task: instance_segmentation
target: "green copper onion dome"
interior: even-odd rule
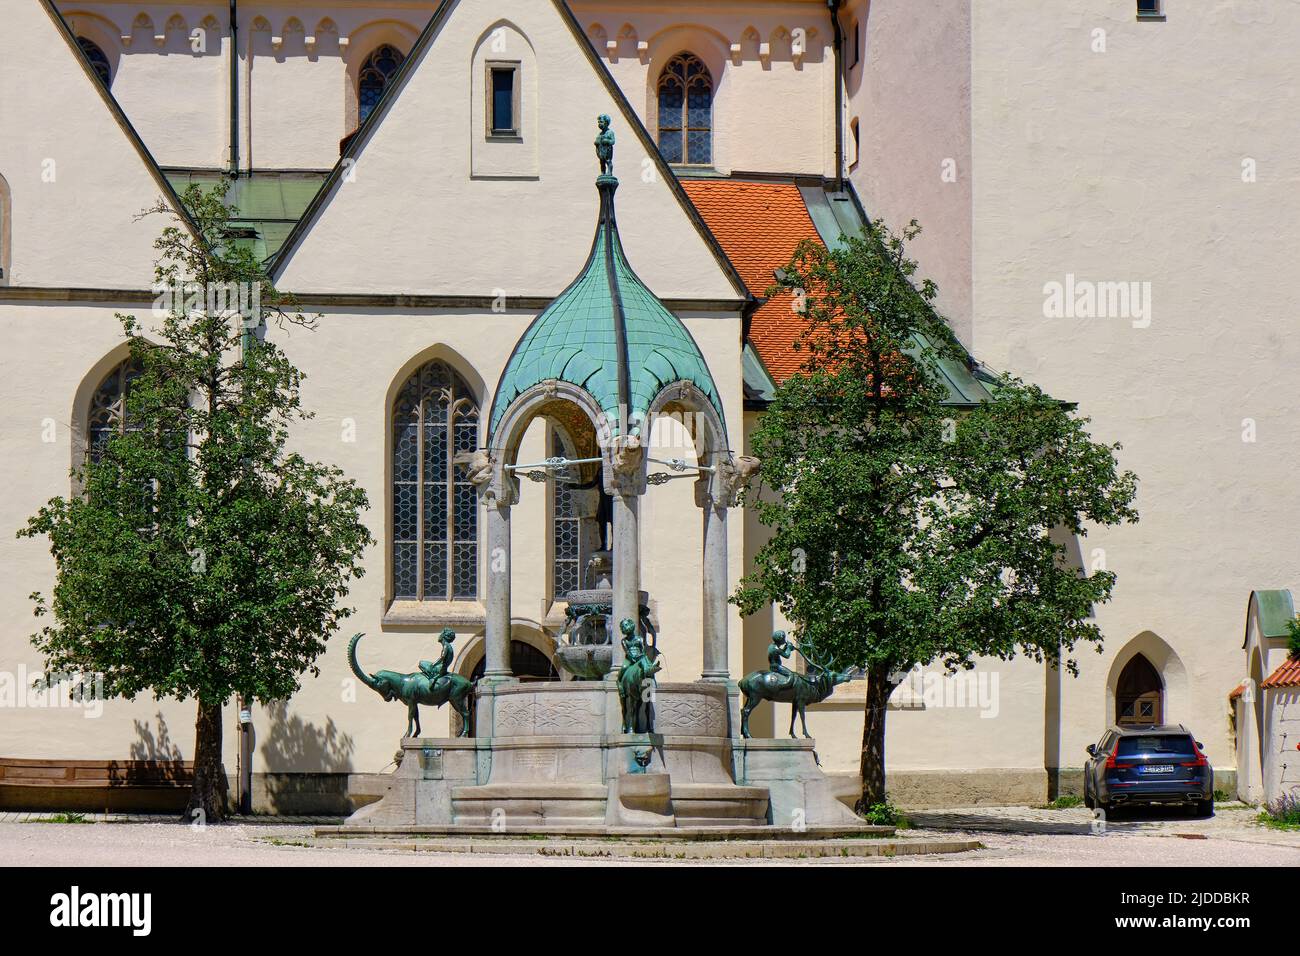
[[[625,256],[616,224],[614,197],[619,182],[612,174],[613,133],[608,130],[609,117],[601,116],[601,133],[596,143],[603,173],[595,180],[600,198],[599,218],[591,251],[582,272],[530,325],[516,345],[497,387],[489,427],[492,434],[512,402],[525,391],[547,380],[561,380],[584,389],[598,402],[615,434],[620,430],[620,407],[627,408],[628,432],[636,434],[654,398],[670,383],[690,381],[707,397],[722,421],[726,421],[717,389],[700,350],[681,320],[667,309],[637,276]]]

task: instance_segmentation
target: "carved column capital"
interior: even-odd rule
[[[737,505],[740,495],[760,470],[761,464],[760,459],[750,456],[729,456],[720,459],[715,467],[714,478],[710,492],[714,504],[721,507],[733,507]],[[697,491],[697,503],[700,496]]]
[[[453,463],[464,469],[469,480],[485,504],[499,508],[508,508],[518,500],[517,480],[502,467],[497,457],[486,450],[479,449],[474,451],[457,453],[453,458]]]
[[[605,490],[607,494],[621,496],[634,496],[644,494],[646,487],[646,466],[645,449],[639,436],[619,436],[605,452],[608,466],[605,470]]]

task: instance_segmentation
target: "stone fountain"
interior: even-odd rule
[[[521,337],[496,387],[486,447],[458,458],[479,493],[492,569],[486,577],[485,671],[475,688],[475,738],[403,738],[399,765],[381,798],[352,814],[341,831],[504,832],[681,832],[682,828],[747,827],[770,833],[824,829],[869,830],[837,799],[817,763],[813,740],[753,740],[742,737],[738,686],[729,674],[727,516],[757,461],[733,457],[721,399],[703,356],[685,327],[636,276],[623,252],[614,213],[613,134],[601,116],[598,223],[589,259],[578,277],[538,316]],[[582,588],[569,593],[565,632],[554,660],[573,680],[527,684],[514,679],[509,664],[511,512],[520,495],[520,474],[549,478],[578,467],[595,473],[613,532],[590,560]],[[624,668],[627,647],[642,661],[659,659],[645,591],[640,589],[640,499],[648,489],[685,472],[695,479],[695,499],[703,514],[700,638],[704,671],[698,680],[642,680],[636,732],[626,732],[618,676],[642,672]],[[647,471],[653,462],[642,440],[652,415],[687,413],[697,422],[695,465],[669,463],[677,475]],[[525,433],[537,417],[546,418],[578,456],[522,466],[517,457]],[[629,620],[629,639],[616,641],[611,624]],[[438,664],[424,672],[437,689]]]

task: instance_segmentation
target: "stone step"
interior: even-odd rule
[[[640,832],[631,840],[553,838],[520,840],[516,834],[494,839],[455,837],[446,838],[386,837],[350,835],[345,839],[314,839],[312,845],[423,852],[558,856],[578,858],[667,859],[725,859],[746,858],[795,859],[888,857],[966,852],[981,849],[983,844],[973,840],[915,838],[889,839],[850,839],[828,838],[812,840],[773,839],[734,839],[729,832],[723,841],[716,838],[718,832],[715,827],[712,833],[686,839],[679,837],[648,841]]]
[[[608,789],[604,784],[511,783],[455,787],[451,791],[452,813],[456,823],[504,826],[513,829],[540,824],[560,826],[600,823],[605,819]]]

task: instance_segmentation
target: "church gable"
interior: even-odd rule
[[[745,288],[661,160],[628,104],[605,73],[563,4],[536,0],[461,0],[449,4],[429,25],[404,65],[402,76],[348,148],[338,167],[283,249],[274,270],[278,286],[297,292],[551,297],[581,265],[589,251],[597,199],[591,183],[598,168],[593,144],[598,114],[610,114],[617,139],[615,170],[620,179],[619,217],[626,253],[650,288],[663,299],[744,299]]]
[[[153,281],[154,242],[164,225],[162,217],[136,218],[140,212],[173,194],[124,116],[83,60],[70,33],[48,0],[26,0],[6,5],[5,29],[0,32],[0,56],[6,75],[18,81],[0,97],[0,217],[5,240],[2,286],[148,289]]]

